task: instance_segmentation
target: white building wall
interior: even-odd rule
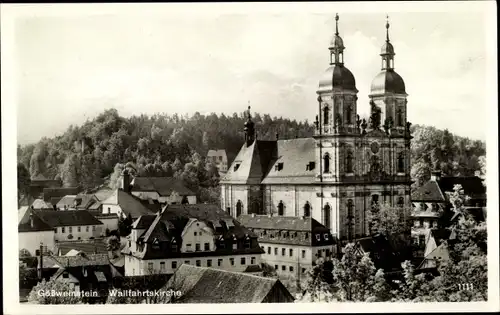
[[[199,221],[195,221],[186,226],[182,234],[182,243],[181,252],[192,252],[196,251],[196,245],[199,245],[199,250],[197,251],[203,252],[210,251],[214,251],[216,248],[212,229],[207,226],[204,222]],[[204,244],[209,244],[209,249],[205,250]]]
[[[102,213],[107,214],[111,213],[115,213],[119,216],[118,217],[122,216],[122,210],[120,206],[115,204],[103,204],[102,207]]]
[[[54,248],[55,240],[54,235],[54,231],[38,231],[34,232],[18,232],[19,240],[19,250],[24,249],[28,250],[33,256],[36,254],[36,250],[40,248],[41,241],[45,247],[46,245],[48,250],[52,250]]]
[[[260,265],[262,261],[261,254],[255,254],[251,255],[247,254],[245,255],[217,256],[203,257],[181,258],[158,259],[148,260],[141,260],[135,257],[129,255],[125,256],[125,276],[131,276],[146,275],[150,274],[148,263],[151,263],[155,274],[173,274],[181,264],[186,263],[196,266],[198,261],[201,267],[208,267],[230,271],[239,272],[244,272],[249,265]],[[161,269],[161,262],[164,262],[165,269]],[[176,268],[172,268],[172,262],[176,262]],[[245,264],[242,264],[241,258],[245,258]],[[234,265],[231,264],[231,259],[234,259]],[[212,261],[210,267],[208,261]],[[252,259],[253,257],[254,264],[252,264]],[[219,259],[221,263],[219,267]]]
[[[118,217],[102,217],[96,216],[97,219],[103,223],[102,229],[105,233],[106,229],[109,229],[109,231],[117,230],[118,228]]]
[[[334,245],[318,246],[313,247],[309,246],[282,244],[260,242],[261,247],[265,252],[262,256],[263,261],[265,262],[275,269],[279,275],[292,276],[297,277],[310,269],[317,258],[324,257],[329,253],[334,253]]]
[[[98,238],[104,232],[103,225],[87,225],[85,226],[73,226],[57,227],[55,235],[55,240],[60,241],[75,240],[79,240],[79,239],[83,240],[90,239],[90,237]],[[73,238],[67,238],[71,234]]]

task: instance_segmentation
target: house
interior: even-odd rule
[[[64,196],[71,195],[76,195],[80,192],[78,187],[67,187],[63,188],[61,187],[59,188],[44,188],[43,191],[43,200],[48,203],[52,205],[56,205]]]
[[[106,231],[110,231],[109,232],[113,231],[118,230],[118,227],[119,217],[117,213],[102,213],[102,211],[88,210],[88,212],[92,214],[95,218],[103,223],[102,231],[103,230],[104,231],[104,235],[106,235]]]
[[[132,225],[132,231],[128,238],[128,243],[122,252],[125,256],[125,276],[139,276],[151,274],[173,274],[182,263],[234,271],[243,272],[250,266],[260,266],[262,251],[258,243],[257,236],[217,206],[208,204],[183,205],[179,204],[173,204],[164,206],[162,211],[154,215],[145,215],[138,218]]]
[[[316,116],[312,137],[286,139],[277,134],[276,139],[258,139],[258,125],[253,121],[249,108],[246,121],[242,127],[245,138],[237,155],[226,173],[220,180],[221,192],[221,208],[227,210],[236,218],[243,214],[270,214],[282,216],[310,216],[329,229],[332,235],[341,241],[349,241],[370,235],[368,213],[380,203],[388,203],[404,207],[410,205],[411,175],[410,154],[411,140],[410,123],[408,119],[406,86],[404,80],[394,69],[395,49],[388,39],[383,43],[381,57],[382,69],[373,79],[368,96],[369,102],[363,110],[358,107],[358,91],[355,78],[344,62],[344,42],[337,31],[333,36],[328,48],[329,64],[319,80],[315,95],[311,95],[310,112]],[[370,120],[360,119],[358,114],[365,111],[370,113]]]
[[[177,270],[164,287],[163,290],[179,291],[182,295],[178,296],[173,295],[170,303],[185,303],[189,304],[194,303],[294,303],[294,298],[281,282],[279,279],[262,277],[241,273],[205,267],[197,267],[186,264],[182,264]]]
[[[90,254],[80,253],[74,256],[49,256],[44,262],[52,260],[51,269],[57,268],[57,271],[51,276],[51,280],[64,282],[68,283],[71,289],[77,291],[88,291],[94,293],[87,302],[105,302],[110,287],[114,277],[121,276],[120,272],[111,264],[107,254]]]
[[[52,210],[54,209],[54,205],[53,205],[49,202],[47,202],[42,199],[35,199],[32,203],[30,207],[31,208],[37,210]]]
[[[69,252],[74,251],[78,252],[82,252],[86,254],[106,254],[108,253],[106,241],[104,238],[98,238],[89,240],[65,241],[60,241],[55,244],[53,252],[55,256],[63,256],[68,255]]]
[[[196,194],[185,186],[182,181],[182,180],[171,177],[134,177],[130,183],[130,193],[135,196],[141,199],[146,200],[150,199],[155,200],[162,204],[168,204],[183,203],[196,204]],[[128,181],[128,175],[121,175],[126,186],[125,181]]]
[[[85,210],[63,211],[56,211],[52,210],[38,211],[32,210],[33,214],[43,221],[54,230],[54,237],[55,241],[79,240],[84,239],[96,238],[104,234],[103,223],[94,217],[92,214]]]
[[[441,171],[434,171],[429,181],[419,188],[414,191],[411,196],[413,225],[411,233],[414,245],[422,251],[426,245],[426,241],[429,237],[430,229],[441,228],[446,227],[455,214],[452,209],[447,193],[453,191],[455,185],[461,185],[465,195],[470,197],[465,206],[469,208],[477,209],[478,215],[482,215],[485,210],[486,204],[486,189],[481,178],[477,176],[461,176],[457,177],[447,176],[442,176]]]
[[[62,181],[59,179],[50,180],[42,177],[38,178],[32,178],[30,182],[29,191],[29,195],[34,198],[43,198],[43,190],[46,188],[58,188],[62,187]]]
[[[387,273],[391,273],[401,271],[401,263],[407,260],[412,261],[412,256],[411,249],[401,236],[395,235],[391,237],[387,237],[383,235],[374,235],[376,236],[367,237],[356,240],[355,245],[357,254],[361,256],[368,253],[376,268],[377,269],[382,269]]]
[[[95,195],[91,194],[80,194],[76,195],[65,195],[56,205],[57,210],[90,210],[91,206],[95,204],[100,204],[100,202]]]
[[[310,269],[318,258],[323,257],[329,257],[336,253],[335,241],[328,228],[327,228],[311,217],[294,217],[250,214],[252,215],[242,215],[238,217],[238,221],[257,235],[259,244],[264,251],[263,260],[274,268],[279,275],[291,276],[297,279],[305,276],[306,271]]]
[[[130,215],[134,220],[144,215],[151,215],[155,213],[145,205],[142,200],[135,196],[121,189],[115,189],[113,193],[105,200],[101,201],[103,214],[116,214],[120,219],[120,217],[124,218]]]
[[[37,215],[35,209],[28,208],[23,213],[19,221],[18,225],[19,245],[19,249],[27,251],[33,256],[39,254],[40,245],[41,243],[47,248],[52,249],[55,243],[55,228],[43,220]]]
[[[228,158],[225,150],[223,149],[219,149],[221,150],[209,150],[207,154],[207,161],[213,162],[216,166],[220,174],[221,173],[226,173],[228,168]]]

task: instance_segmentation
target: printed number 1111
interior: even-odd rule
[[[469,290],[467,291],[473,290],[473,284],[471,283],[467,283],[465,284],[458,284],[458,289],[461,290]]]

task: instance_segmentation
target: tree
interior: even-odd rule
[[[131,226],[133,222],[133,220],[130,214],[124,218],[121,215],[118,221],[118,230],[121,237],[123,237],[128,236],[131,232]]]
[[[114,252],[120,249],[120,241],[118,237],[113,235],[113,236],[108,237],[107,242],[107,250],[113,252]]]
[[[29,194],[29,190],[31,179],[30,181],[30,176],[29,172],[23,164],[19,163],[18,162],[17,169],[17,183],[18,197],[18,201],[20,201],[21,197],[24,196],[28,196]]]
[[[381,234],[387,237],[390,237],[394,235],[409,235],[411,227],[410,210],[408,207],[392,206],[388,203],[382,203],[374,210],[368,212],[368,221],[371,227],[372,235]]]
[[[77,187],[79,182],[79,178],[78,169],[80,168],[78,158],[76,154],[70,154],[65,160],[61,170],[61,179],[62,177],[64,187]]]
[[[371,296],[375,282],[376,269],[367,252],[362,256],[357,254],[354,244],[347,244],[344,250],[344,254],[340,261],[336,259],[334,261],[333,276],[334,280],[335,296],[339,301],[365,301]]]
[[[45,281],[44,279],[40,282],[33,288],[28,297],[28,302],[31,304],[82,304],[82,299],[78,296],[69,294],[63,296],[62,292],[63,293],[70,293],[75,291],[71,289],[68,283],[56,280]],[[51,292],[53,291],[57,293],[60,292],[60,296],[53,294],[42,294]]]

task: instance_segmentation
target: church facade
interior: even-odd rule
[[[317,92],[317,111],[314,137],[294,139],[259,140],[255,138],[256,130],[249,111],[245,129],[245,142],[226,174],[221,180],[221,207],[235,217],[250,213],[284,216],[310,216],[329,228],[333,236],[339,239],[348,240],[369,235],[369,212],[382,202],[401,207],[410,205],[410,124],[407,120],[407,95],[403,79],[394,70],[394,48],[389,39],[389,23],[386,24],[386,40],[381,49],[381,72],[373,79],[370,95],[370,116],[369,120],[361,119],[357,113],[357,90],[354,76],[344,64],[344,42],[338,33],[338,14],[336,20],[336,31],[329,48],[330,64],[320,80]]]

